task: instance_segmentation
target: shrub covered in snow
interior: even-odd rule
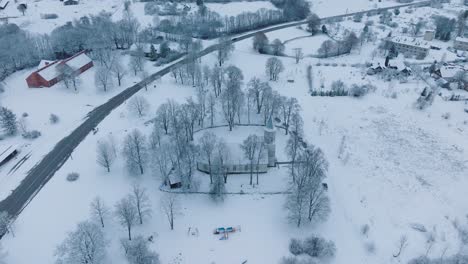
[[[353,97],[361,97],[372,91],[375,91],[376,88],[374,86],[370,85],[361,85],[353,84],[350,89],[349,91],[349,95]]]
[[[329,258],[334,257],[336,250],[336,249],[335,245],[333,241],[328,241],[320,237],[312,236],[308,238],[303,242],[303,249],[305,254],[307,254],[312,257],[321,258]]]
[[[59,117],[57,115],[53,114],[51,114],[49,118],[51,124],[55,124],[59,122]]]
[[[33,130],[31,131],[27,131],[22,134],[22,137],[26,139],[35,139],[41,136],[41,132],[37,130]]]
[[[304,248],[303,250],[302,242],[300,240],[296,239],[292,238],[294,239],[291,239],[289,245],[289,249],[290,253],[296,256],[304,253]]]
[[[72,172],[68,174],[67,177],[67,181],[71,182],[76,181],[79,177],[79,173],[73,172]]]

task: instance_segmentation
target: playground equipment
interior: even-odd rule
[[[227,240],[229,236],[229,233],[240,232],[241,230],[240,226],[236,227],[238,228],[231,227],[223,228],[225,227],[216,228],[213,233],[213,234],[217,235],[221,234],[222,235],[220,239],[221,240]]]

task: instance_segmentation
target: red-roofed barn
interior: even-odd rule
[[[43,67],[34,72],[25,79],[27,83],[29,88],[35,88],[50,87],[54,85],[61,80],[61,72],[64,72],[57,69],[60,67],[65,67],[69,68],[70,72],[79,75],[93,66],[93,62],[85,53],[85,51],[82,51],[67,59],[61,61],[57,61],[47,64]]]

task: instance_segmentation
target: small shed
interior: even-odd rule
[[[172,189],[182,188],[182,184],[181,179],[179,175],[174,175],[176,174],[171,173],[168,178],[169,183],[169,187]]]
[[[8,145],[10,146],[0,146],[0,166],[2,166],[15,157],[18,153],[18,149],[17,147],[13,145]]]

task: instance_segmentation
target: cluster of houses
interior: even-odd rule
[[[92,67],[93,67],[93,61],[86,55],[85,51],[82,51],[68,58],[63,60],[49,61],[43,61],[39,64],[38,69],[29,75],[26,79],[29,88],[36,88],[51,87],[63,79],[63,73],[67,72],[76,76],[79,75]]]
[[[435,79],[439,86],[449,89],[454,89],[461,88],[468,91],[468,68],[467,66],[449,63],[445,63],[439,66],[435,61],[428,69],[428,70],[431,75],[431,77]],[[460,88],[460,82],[462,86]]]

